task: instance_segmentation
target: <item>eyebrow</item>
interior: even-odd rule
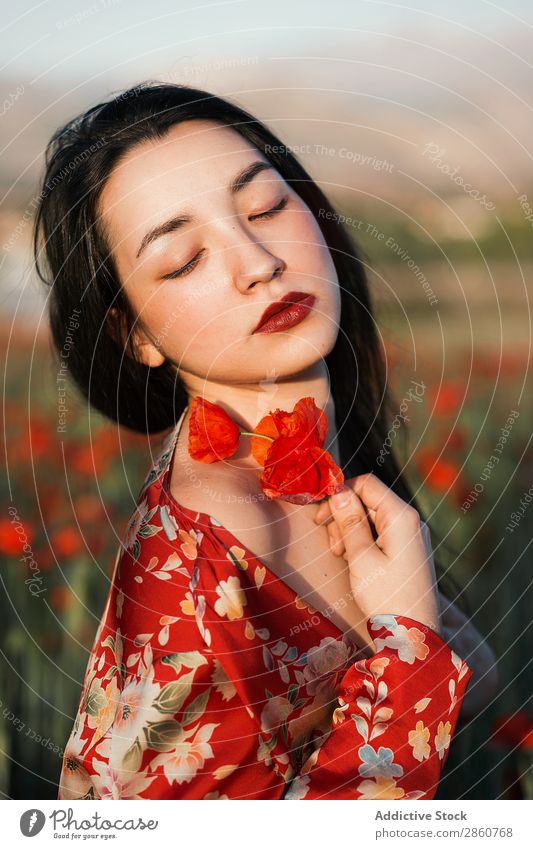
[[[194,217],[186,213],[171,217],[167,222],[157,225],[145,234],[136,255],[137,260],[142,253],[149,245],[162,236],[175,232],[185,224],[194,222]],[[256,175],[265,170],[274,170],[274,166],[269,163],[258,160],[253,162],[236,175],[228,186],[229,192],[233,196],[240,192],[253,180]]]

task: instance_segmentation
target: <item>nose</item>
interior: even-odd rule
[[[267,283],[281,276],[286,267],[285,261],[271,252],[265,245],[253,239],[242,227],[231,251],[233,265],[233,276],[235,284],[239,290],[245,293],[260,283]]]
[[[236,282],[238,287],[242,292],[252,288],[258,283],[266,283],[281,276],[286,265],[282,259],[270,255],[260,264],[256,264],[253,271],[247,272],[242,272],[238,277]]]

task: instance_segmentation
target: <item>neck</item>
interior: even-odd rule
[[[248,384],[236,384],[220,383],[180,372],[180,376],[185,385],[190,405],[191,399],[197,395],[208,401],[218,404],[241,426],[241,430],[252,432],[263,417],[269,414],[270,410],[279,409],[291,411],[298,400],[306,396],[311,396],[318,407],[325,412],[328,422],[328,430],[324,446],[332,455],[336,463],[340,466],[334,403],[330,390],[329,376],[324,361],[319,361],[303,371],[278,381],[275,377],[268,377],[258,383]],[[257,464],[250,451],[250,437],[243,437],[240,441],[238,450],[231,458],[232,465],[239,465],[244,468]],[[188,426],[189,410],[186,417]]]

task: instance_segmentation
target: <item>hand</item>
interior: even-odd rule
[[[314,520],[327,526],[333,553],[343,556],[349,567],[351,588],[355,600],[366,617],[380,613],[403,614],[425,624],[442,636],[439,612],[435,570],[432,556],[428,556],[427,535],[418,513],[371,472],[346,480],[342,492],[349,498],[346,506],[336,505],[336,496],[331,496],[318,509]]]

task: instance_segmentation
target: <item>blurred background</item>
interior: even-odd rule
[[[23,0],[2,15],[0,206],[0,341],[3,357],[3,459],[0,522],[1,591],[0,794],[11,799],[55,799],[63,749],[75,717],[85,666],[107,594],[116,550],[158,442],[120,431],[88,408],[69,384],[65,431],[58,431],[58,383],[47,330],[45,294],[32,268],[30,240],[45,145],[58,125],[109,96],[149,78],[187,84],[228,97],[264,120],[285,143],[298,147],[300,160],[336,205],[366,259],[394,396],[401,402],[415,383],[424,386],[420,403],[408,403],[408,439],[390,438],[428,518],[455,554],[446,561],[476,624],[498,656],[499,693],[478,715],[458,726],[437,799],[533,798],[532,609],[531,585],[533,497],[531,358],[531,267],[533,259],[533,8],[529,2],[420,2],[296,2],[231,0],[198,6],[167,0],[149,4],[124,0],[64,1],[36,4]]]

